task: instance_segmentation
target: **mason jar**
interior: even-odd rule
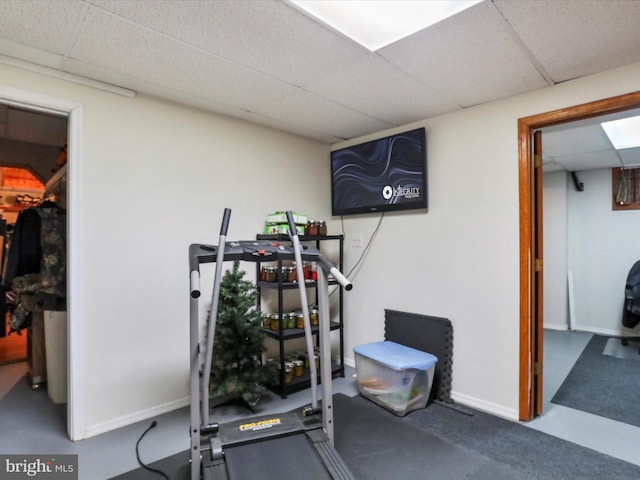
[[[262,316],[262,327],[266,329],[270,329],[271,327],[271,314],[265,313]]]
[[[273,266],[268,266],[266,272],[265,276],[267,282],[276,282],[277,280],[277,268]]]
[[[286,362],[285,365],[285,383],[290,383],[293,379],[294,374],[293,371],[294,367],[292,362]]]
[[[312,309],[309,313],[311,326],[318,326],[319,324],[319,311],[316,309]]]
[[[317,236],[318,234],[318,223],[314,220],[309,220],[307,224],[306,233],[307,235],[312,236]]]
[[[296,271],[296,267],[294,266],[289,266],[286,271],[287,273],[286,281],[289,282],[295,282],[297,279]]]
[[[271,315],[270,328],[274,331],[279,331],[280,327],[280,318],[279,314],[276,313]]]
[[[288,322],[287,324],[289,329],[295,329],[297,325],[296,326],[297,320],[297,314],[294,312],[293,312],[289,314]]]

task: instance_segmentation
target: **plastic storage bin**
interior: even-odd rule
[[[403,416],[411,411],[426,407],[430,395],[437,358],[433,355],[390,341],[381,341],[354,347],[357,378],[360,394],[399,416]]]

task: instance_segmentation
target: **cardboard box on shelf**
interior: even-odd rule
[[[275,224],[273,225],[282,224],[288,224],[288,220],[286,216],[286,212],[275,212],[268,215],[266,221],[267,224]],[[294,212],[293,211],[294,223],[298,225],[306,225],[308,220],[307,215]]]
[[[264,234],[289,234],[289,224],[273,224],[265,223]],[[304,235],[305,227],[302,225],[296,225],[296,231],[298,235]]]

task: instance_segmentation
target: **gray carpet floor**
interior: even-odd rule
[[[634,357],[639,357],[636,347],[631,345],[625,348],[634,351],[628,356],[617,352],[624,349],[621,345],[619,340],[595,334],[585,348],[567,377],[550,402],[636,426],[640,426],[640,408],[634,408],[640,398],[640,362]],[[616,349],[612,348],[611,344],[612,340],[618,344]]]
[[[335,398],[334,416],[336,428],[336,448],[357,480],[603,480],[627,480],[640,478],[640,467],[503,419],[491,415],[465,408],[466,413],[435,403],[422,410],[417,410],[404,417],[394,415],[360,396],[353,397],[337,394]],[[154,463],[152,467],[162,470],[173,480],[189,479],[188,454],[184,452]],[[141,468],[112,479],[123,480],[142,480],[160,477]]]
[[[432,404],[425,409],[413,412],[402,420],[407,423],[423,429],[450,442],[509,467],[522,480],[627,480],[640,478],[640,467],[544,433],[536,431],[522,425],[481,412],[471,410],[474,415],[467,415],[438,404]]]
[[[405,418],[399,417],[364,398],[359,396],[351,398],[340,396],[335,397],[336,448],[357,479],[362,480],[389,480],[393,479],[412,480],[514,480],[522,478],[507,464],[503,464],[450,440],[446,435],[435,435],[429,427],[405,421],[414,416],[415,411]],[[467,416],[456,412],[457,415]]]

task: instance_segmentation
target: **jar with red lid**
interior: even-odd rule
[[[304,262],[306,263],[303,263],[303,275],[305,280],[310,280],[311,278],[311,267],[309,263],[308,262]]]

